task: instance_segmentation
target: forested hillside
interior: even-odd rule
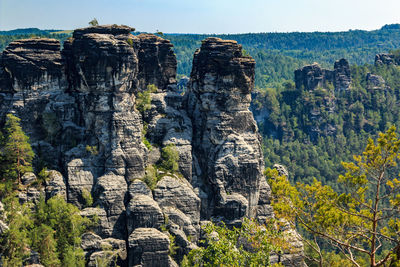
[[[328,84],[309,90],[302,88],[296,88],[295,84],[289,82],[277,88],[259,91],[253,102],[253,109],[256,113],[260,129],[264,138],[264,149],[266,165],[270,167],[277,162],[281,163],[287,166],[293,180],[298,181],[310,182],[315,177],[324,182],[334,182],[342,171],[341,161],[351,161],[353,155],[361,153],[369,137],[376,138],[378,131],[382,132],[388,129],[390,125],[400,126],[400,111],[399,107],[400,83],[400,67],[395,65],[376,65],[366,64],[361,66],[352,66],[350,70],[352,82],[348,90],[341,91],[335,90],[332,84]],[[380,83],[372,83],[378,79]]]
[[[293,78],[293,71],[300,66],[309,63],[317,62],[326,67],[331,66],[338,58],[345,58],[349,60],[350,64],[355,64],[360,65],[366,63],[372,63],[376,54],[382,52],[386,52],[400,47],[400,31],[396,25],[386,25],[379,30],[371,31],[365,31],[357,30],[342,32],[314,32],[304,33],[300,32],[286,33],[259,33],[216,35],[174,34],[165,34],[165,37],[170,40],[174,44],[178,62],[178,74],[190,75],[191,66],[191,56],[204,38],[211,36],[217,36],[223,39],[235,40],[242,44],[244,48],[257,62],[256,69],[256,86],[263,87],[269,86],[272,84]]]

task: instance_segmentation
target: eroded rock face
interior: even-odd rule
[[[2,57],[2,68],[4,75],[11,80],[3,82],[8,86],[2,87],[2,91],[10,91],[19,92],[23,91],[60,90],[61,88],[60,83],[66,82],[63,79],[63,63],[60,51],[60,45],[59,41],[54,39],[39,38],[37,39],[24,39],[11,42],[3,52]]]
[[[259,188],[262,177],[263,163],[260,144],[260,137],[257,132],[257,127],[249,108],[251,97],[250,93],[254,85],[254,73],[255,61],[250,57],[242,56],[242,47],[234,41],[225,41],[218,38],[208,38],[202,42],[201,49],[195,52],[188,99],[188,109],[193,125],[193,152],[198,162],[199,168],[194,179],[201,179],[199,189],[207,193],[207,197],[202,199],[202,217],[220,216],[229,213],[233,210],[241,209],[232,219],[239,219],[244,215],[252,217],[256,215],[256,208],[259,198]]]
[[[150,196],[142,195],[138,194],[131,200],[126,210],[128,235],[138,228],[154,228],[159,229],[164,222],[164,216],[161,209],[158,204]]]
[[[111,236],[120,239],[124,239],[126,235],[126,221],[125,206],[128,188],[127,189],[127,184],[123,176],[118,176],[110,173],[99,178],[94,188],[95,204],[102,208],[106,211],[109,223],[112,227],[112,231]]]
[[[366,77],[366,80],[368,89],[384,89],[388,86],[386,86],[386,81],[381,76],[370,73],[368,73]]]
[[[154,193],[154,200],[158,203],[161,208],[170,207],[175,208],[179,210],[185,214],[191,220],[191,224],[197,231],[199,230],[200,214],[200,201],[199,197],[195,194],[191,186],[187,181],[183,179],[179,179],[178,177],[164,176],[157,184],[157,186],[153,193]]]
[[[334,74],[334,86],[337,91],[339,91],[348,90],[351,86],[351,76],[349,62],[345,59],[340,59],[335,62],[333,76]]]
[[[137,46],[139,62],[139,71],[138,78],[141,88],[146,88],[146,85],[153,84],[160,89],[166,89],[168,85],[176,83],[176,73],[177,63],[176,58],[172,49],[173,45],[169,41],[152,34],[141,34],[137,36],[138,40]]]
[[[134,266],[138,265],[145,266],[170,266],[170,259],[168,255],[168,251],[170,242],[168,236],[153,228],[137,228],[129,237],[129,266]]]
[[[176,59],[170,42],[151,34],[132,35],[133,28],[127,26],[105,25],[76,30],[60,51],[59,41],[48,39],[31,39],[13,42],[3,53],[0,60],[0,123],[4,120],[5,114],[11,112],[20,117],[23,129],[29,136],[36,155],[52,169],[43,192],[30,187],[21,196],[21,201],[35,201],[44,193],[47,199],[58,194],[82,209],[80,215],[90,218],[97,217],[100,223],[82,238],[89,266],[94,266],[97,258],[109,255],[104,246],[118,250],[118,265],[167,266],[178,266],[168,255],[169,237],[158,230],[164,223],[179,244],[178,261],[194,247],[200,236],[200,224],[207,220],[222,220],[235,225],[245,216],[255,217],[262,222],[274,216],[270,205],[271,191],[262,174],[264,165],[257,127],[249,108],[254,80],[254,59],[242,55],[242,47],[235,42],[212,38],[204,40],[200,49],[195,53],[190,81],[186,81],[189,91],[184,97],[176,83]],[[172,143],[179,153],[179,176],[165,172],[152,191],[142,180],[147,166],[158,162],[162,148]],[[348,63],[339,62],[326,78],[345,88]],[[140,112],[136,105],[138,93],[146,89],[152,83],[158,88],[151,95],[151,108]],[[84,195],[93,195],[94,207],[88,207]],[[318,68],[314,68],[315,79],[306,84],[312,87],[318,80]],[[155,146],[151,149],[143,144],[145,131],[147,139]],[[25,180],[27,185],[33,180],[27,176]],[[125,244],[129,245],[128,256]],[[1,230],[7,229],[1,224]]]
[[[50,170],[47,174],[48,174],[48,179],[46,182],[45,193],[46,191],[46,199],[48,199],[56,195],[60,195],[63,199],[67,200],[67,198],[66,187],[64,178],[60,172],[54,170]]]
[[[318,63],[315,63],[311,65],[305,66],[295,71],[295,80],[296,88],[311,91],[317,88],[326,88],[328,84],[332,84],[336,91],[347,90],[351,87],[351,77],[349,64],[346,59],[340,59],[335,62],[333,71],[326,69],[320,67]]]
[[[375,65],[399,65],[400,63],[400,59],[399,57],[394,55],[395,54],[382,53],[381,54],[377,54],[375,57]]]
[[[302,68],[296,70],[295,73],[295,80],[296,88],[300,89],[301,87],[305,90],[314,90],[315,88],[322,87],[326,82],[326,76],[330,76],[332,76],[330,72],[326,75],[326,70],[320,67],[318,63],[314,63],[314,64],[302,67]]]

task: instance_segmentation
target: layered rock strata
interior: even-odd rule
[[[295,71],[295,80],[296,88],[311,91],[317,88],[326,88],[328,84],[332,84],[336,91],[348,90],[351,86],[351,77],[349,64],[346,59],[340,59],[335,62],[333,70],[324,69],[317,63],[310,65],[305,66]]]
[[[255,60],[242,55],[242,47],[235,42],[212,38],[204,40],[200,49],[195,54],[187,94],[183,96],[176,82],[176,59],[170,42],[151,34],[132,35],[133,28],[127,26],[107,25],[75,30],[72,37],[65,42],[61,52],[59,42],[51,39],[27,39],[11,43],[2,54],[0,61],[0,123],[4,122],[5,114],[11,112],[20,117],[23,128],[29,136],[36,154],[35,165],[45,162],[50,170],[45,189],[35,190],[29,188],[21,198],[25,201],[33,201],[44,195],[47,199],[57,194],[80,208],[82,217],[98,218],[98,225],[82,237],[82,246],[85,250],[88,266],[95,266],[96,258],[111,253],[101,247],[108,246],[117,252],[118,264],[124,266],[176,266],[175,260],[181,260],[196,244],[201,237],[200,225],[209,220],[220,220],[237,225],[245,216],[259,219],[263,222],[274,215],[270,205],[271,191],[263,176],[263,160],[257,127],[249,108],[254,80]],[[158,182],[150,188],[142,181],[149,171],[149,167],[160,162],[162,148],[170,145],[177,149],[179,174],[159,170],[156,174]],[[170,242],[168,235],[173,235],[179,247],[174,261],[168,254]],[[139,110],[138,100],[151,87],[150,106]],[[93,197],[93,207],[88,207],[88,195]],[[28,175],[24,179],[28,187],[33,177]]]
[[[260,199],[260,187],[268,185],[260,183],[263,179],[263,161],[260,143],[260,137],[257,131],[257,127],[249,108],[251,97],[250,93],[254,86],[255,62],[251,57],[242,56],[242,47],[234,41],[227,41],[217,38],[208,38],[203,41],[200,49],[195,53],[194,57],[188,96],[188,109],[193,125],[193,152],[194,164],[198,166],[193,176],[193,183],[199,192],[202,203],[201,211],[204,218],[219,217],[232,222],[245,216],[253,217],[257,215],[257,207]]]

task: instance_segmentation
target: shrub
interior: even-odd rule
[[[157,171],[155,167],[153,165],[150,165],[146,168],[146,172],[144,177],[143,180],[148,186],[151,190],[154,190],[158,181],[157,175]]]
[[[143,113],[151,108],[151,93],[155,93],[158,89],[154,84],[149,84],[151,85],[148,85],[146,90],[143,91],[138,93],[136,99],[136,107],[139,111],[139,112]]]
[[[89,207],[93,205],[93,199],[91,194],[87,189],[83,189],[82,192],[82,197],[85,203],[84,204],[85,207]]]
[[[174,144],[172,144],[165,146],[162,150],[161,155],[162,161],[161,159],[160,167],[168,171],[173,172],[177,172],[179,168],[178,162],[179,160],[179,154]]]
[[[87,145],[86,148],[86,152],[87,152],[95,156],[98,155],[98,150],[96,146],[91,146]]]

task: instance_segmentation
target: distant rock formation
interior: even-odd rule
[[[346,59],[340,59],[335,62],[334,66],[334,70],[328,70],[320,67],[318,63],[315,63],[311,65],[305,66],[295,71],[295,80],[296,88],[311,91],[317,88],[326,88],[330,83],[334,87],[336,91],[340,91],[347,90],[351,88],[351,77],[349,64]]]
[[[222,220],[229,224],[239,224],[245,215],[263,221],[274,216],[270,205],[271,191],[263,175],[264,161],[257,127],[249,108],[254,80],[255,60],[242,54],[242,47],[235,42],[212,38],[204,40],[200,49],[196,51],[187,93],[183,96],[176,82],[176,59],[169,41],[150,34],[132,35],[133,28],[127,26],[107,25],[74,30],[73,37],[65,41],[62,52],[58,41],[50,39],[29,39],[12,42],[4,51],[0,59],[0,123],[4,123],[5,114],[12,112],[21,118],[22,127],[29,136],[38,159],[46,163],[51,172],[44,191],[28,192],[20,198],[33,200],[43,194],[47,198],[59,194],[80,208],[82,216],[99,219],[99,225],[89,234],[82,237],[82,246],[85,250],[88,266],[94,266],[96,257],[102,256],[101,244],[108,244],[118,251],[120,265],[165,266],[176,266],[174,259],[168,256],[169,238],[162,230],[168,229],[170,234],[176,237],[179,248],[175,259],[179,260],[193,248],[201,236],[200,225],[207,220]],[[160,149],[173,144],[179,155],[178,165],[181,175],[162,173],[159,182],[151,190],[142,180],[148,167],[160,160]],[[138,111],[137,98],[150,84],[157,87],[151,95],[151,107]],[[298,252],[285,260],[286,266],[295,266],[302,261],[302,254]],[[345,64],[340,63],[337,68],[338,84],[344,84]],[[85,196],[88,192],[92,195],[95,207],[86,207]],[[155,146],[150,148],[144,144],[145,138]],[[27,176],[25,180],[28,185],[33,178]],[[296,248],[302,247],[301,243],[294,241]],[[315,82],[309,82],[307,88],[315,86]],[[6,228],[0,222],[0,230]],[[308,80],[307,73],[301,77]]]
[[[375,64],[376,66],[383,65],[400,65],[400,57],[393,54],[387,53],[380,53],[382,54],[377,54],[375,57]]]
[[[369,89],[385,89],[387,88],[386,81],[381,76],[370,73],[368,73],[366,77],[367,87]]]

